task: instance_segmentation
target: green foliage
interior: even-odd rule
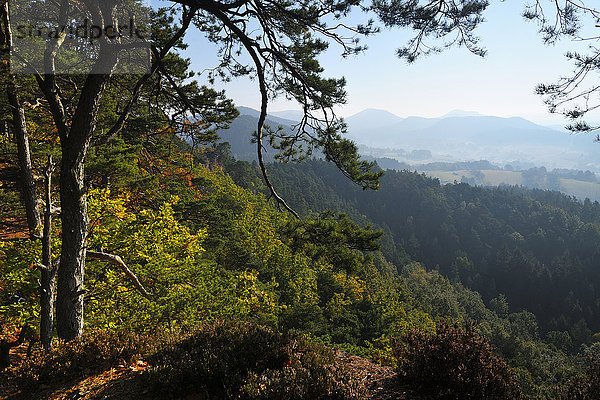
[[[440,322],[434,334],[421,331],[414,331],[401,336],[395,344],[394,352],[399,364],[398,371],[402,381],[414,385],[438,398],[455,399],[520,399],[520,391],[513,372],[502,359],[495,355],[493,350],[486,339],[476,333],[472,324],[463,328],[458,325],[450,325],[445,322]]]
[[[576,344],[589,342],[592,332],[598,331],[600,310],[594,288],[599,287],[598,274],[594,273],[599,255],[600,231],[600,203],[579,202],[560,193],[514,187],[487,188],[458,184],[441,185],[438,181],[413,172],[388,171],[382,178],[380,189],[375,192],[362,191],[347,182],[335,168],[320,160],[310,160],[296,166],[273,164],[270,169],[282,197],[290,199],[291,207],[298,205],[305,209],[319,209],[324,202],[346,213],[357,221],[363,218],[382,228],[394,245],[381,246],[386,259],[400,267],[409,260],[419,261],[428,269],[437,269],[441,275],[480,293],[486,303],[503,294],[510,305],[509,312],[525,309],[535,314],[541,332],[568,331]]]
[[[295,221],[288,225],[286,234],[289,238],[289,247],[295,252],[301,251],[315,261],[323,261],[333,265],[335,269],[340,269],[355,273],[360,269],[365,261],[361,252],[379,250],[378,240],[384,232],[378,231],[373,231],[370,226],[362,228],[353,222],[344,214],[335,215],[331,212],[324,212],[314,219],[310,219]]]
[[[42,248],[38,242],[25,239],[13,241],[0,242],[0,326],[2,328],[1,335],[10,334],[19,329],[24,325],[35,326],[39,316],[37,305],[39,297],[38,286],[36,282],[40,275],[39,271],[35,265],[39,259]]]
[[[555,398],[563,400],[591,400],[598,399],[600,392],[600,354],[596,345],[594,344],[587,352],[587,363],[584,373],[571,378],[566,384],[557,387],[556,389]]]
[[[89,211],[92,235],[89,240],[90,247],[121,255],[128,266],[152,295],[150,300],[133,291],[121,272],[98,261],[90,262],[88,268],[88,324],[92,326],[115,327],[129,327],[136,330],[175,325],[193,326],[204,319],[220,316],[246,315],[260,312],[273,313],[276,307],[275,296],[269,288],[258,281],[256,272],[249,270],[230,272],[221,270],[213,263],[203,258],[202,242],[207,234],[205,229],[192,233],[189,228],[176,221],[172,207],[176,199],[162,205],[157,211],[150,209],[136,210],[126,207],[129,197],[125,195],[112,198],[108,190],[91,192]]]
[[[473,31],[483,20],[482,14],[489,4],[488,0],[476,0],[465,2],[441,1],[437,7],[432,9],[429,4],[415,1],[377,0],[374,8],[384,24],[390,26],[410,27],[419,32],[419,36],[413,39],[404,47],[397,50],[398,56],[412,62],[420,57],[439,52],[455,44],[455,40],[452,33],[457,30],[461,32],[462,41],[458,45],[464,45],[472,52],[481,56],[485,55],[485,49],[478,46],[478,37],[474,35]],[[426,39],[431,37],[438,40],[443,39],[443,44],[439,45],[426,44]]]
[[[94,186],[103,188],[110,187],[115,188],[131,185],[139,174],[139,169],[137,161],[138,155],[141,150],[141,146],[129,144],[120,136],[110,141],[106,146],[92,147],[87,155],[89,160],[86,164],[86,175]]]
[[[323,141],[323,149],[326,160],[334,163],[344,175],[361,186],[364,189],[378,190],[380,179],[383,175],[383,170],[376,170],[377,166],[376,163],[359,159],[358,149],[355,143],[343,137],[338,133],[333,131],[329,128],[326,137],[327,139]],[[340,129],[345,130],[345,125]]]
[[[136,145],[115,142],[115,148],[92,153],[102,167],[92,180],[94,187],[104,187],[101,170],[119,157],[116,149],[125,146],[130,154],[118,161],[129,174],[112,174],[106,189],[94,189],[89,192],[90,235],[88,249],[118,254],[151,294],[150,299],[141,295],[119,268],[104,261],[88,259],[86,274],[86,329],[128,330],[141,333],[169,331],[168,338],[151,346],[170,360],[189,353],[205,354],[189,347],[182,351],[172,335],[186,336],[197,327],[217,344],[255,329],[237,349],[255,347],[286,356],[284,364],[236,369],[248,362],[224,355],[224,361],[183,359],[164,364],[164,376],[176,382],[189,382],[187,363],[202,363],[204,369],[231,374],[236,385],[230,391],[258,398],[333,398],[358,396],[321,349],[306,358],[308,343],[290,345],[282,335],[307,334],[311,340],[373,358],[387,364],[397,365],[397,349],[391,338],[417,331],[427,338],[435,336],[444,320],[453,322],[478,321],[477,334],[484,335],[515,372],[525,395],[551,399],[553,387],[583,374],[571,353],[577,348],[572,339],[591,335],[585,321],[547,333],[538,327],[538,318],[528,311],[513,312],[513,300],[494,291],[487,309],[483,297],[465,286],[476,284],[481,258],[490,254],[466,251],[443,252],[448,224],[433,224],[434,218],[444,216],[452,197],[433,182],[417,175],[392,176],[401,196],[402,210],[387,204],[388,195],[385,187],[374,196],[386,195],[378,210],[361,209],[382,222],[384,237],[353,204],[359,207],[364,191],[354,189],[327,171],[309,169],[309,189],[294,199],[304,199],[307,218],[297,221],[277,211],[254,182],[257,166],[231,161],[225,149],[183,152],[185,144],[169,144],[158,138],[139,154]],[[0,243],[1,294],[6,337],[12,336],[24,320],[36,324],[38,295],[35,280],[39,272],[31,267],[39,258],[38,244],[27,241]],[[306,170],[289,168],[281,187],[299,187]],[[496,233],[475,226],[468,239],[473,245]],[[419,255],[440,261],[439,273],[411,260]],[[239,179],[251,179],[243,188],[218,167],[234,168]],[[456,208],[478,215],[476,198]],[[249,325],[219,322],[209,325],[218,318],[234,318],[254,322]],[[270,338],[284,350],[259,346],[263,336]],[[324,210],[322,203],[348,209],[347,215]],[[511,253],[505,259],[526,260],[530,252]],[[9,303],[12,293],[23,293],[27,302]],[[387,217],[393,212],[402,213],[407,208],[405,221]],[[413,202],[426,202],[430,207],[417,212]],[[229,350],[207,347],[207,351],[227,355]],[[577,307],[576,292],[566,300]],[[593,243],[581,243],[582,248],[594,249]],[[429,241],[428,231],[437,236],[437,241]],[[593,223],[593,213],[588,209],[587,220]],[[322,165],[316,160],[306,165]],[[509,242],[522,247],[522,241]]]
[[[18,191],[8,190],[4,188],[0,188],[0,215],[2,215],[4,220],[10,220],[5,222],[11,222],[9,221],[22,213],[22,206],[20,202]]]

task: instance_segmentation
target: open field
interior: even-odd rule
[[[439,179],[443,183],[461,182],[463,176],[468,179],[474,179],[475,183],[479,185],[490,186],[497,186],[502,184],[511,185],[520,185],[522,182],[522,177],[520,172],[507,171],[501,170],[483,170],[479,171],[467,170],[445,171],[442,170],[424,171],[426,175]]]
[[[422,171],[428,176],[439,179],[442,184],[465,181],[472,184],[487,186],[512,185],[519,185],[523,184],[522,172],[499,170],[457,170],[453,171],[433,170],[431,171]],[[600,201],[600,184],[593,182],[589,182],[565,178],[559,178],[559,190],[564,193],[575,197],[581,201],[588,197],[593,201]]]
[[[587,182],[571,179],[560,178],[560,188],[561,192],[574,196],[581,200],[585,199],[586,197],[593,201],[600,201],[600,184],[591,182]]]

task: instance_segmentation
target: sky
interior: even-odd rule
[[[341,50],[334,45],[320,58],[326,76],[347,78],[348,103],[335,111],[340,115],[346,117],[369,108],[386,110],[402,117],[415,116],[438,117],[457,109],[504,117],[520,116],[541,124],[564,124],[564,119],[557,115],[550,115],[541,98],[534,93],[537,83],[550,83],[570,73],[572,66],[563,55],[568,50],[587,47],[588,43],[565,41],[553,46],[544,46],[535,23],[523,20],[522,13],[525,1],[508,0],[503,2],[493,1],[484,15],[486,20],[476,31],[488,53],[484,59],[468,52],[465,48],[452,48],[441,54],[429,56],[410,64],[396,57],[395,52],[409,37],[408,31],[382,29],[381,33],[361,41],[369,47],[364,54],[344,59],[340,56]],[[218,84],[237,105],[259,109],[260,99],[257,82],[244,78]],[[192,61],[192,66],[197,72],[215,65],[216,60],[214,50],[198,32],[191,31],[186,38],[191,47],[185,53]],[[270,102],[269,111],[299,109],[298,105],[281,100]],[[600,120],[595,114],[591,120]]]

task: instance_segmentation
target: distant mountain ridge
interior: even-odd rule
[[[373,129],[381,128],[402,122],[404,119],[388,111],[376,109],[367,109],[344,119],[352,129],[356,130]]]
[[[526,186],[559,190],[582,199],[588,197],[600,201],[600,182],[583,182],[577,177],[558,176],[549,178],[545,172],[541,172],[533,178],[518,169],[535,171],[535,167],[557,168],[551,162],[552,157],[565,157],[567,143],[564,149],[544,143],[574,138],[574,136],[556,131],[519,117],[505,118],[486,116],[448,116],[444,118],[400,117],[382,110],[366,110],[348,118],[351,135],[356,134],[356,125],[368,126],[369,118],[377,118],[377,125],[392,122],[392,126],[369,129],[370,134],[366,139],[377,144],[386,141],[393,150],[382,148],[387,146],[370,147],[359,145],[360,152],[367,159],[376,161],[383,169],[416,170],[438,178],[443,182],[463,181],[479,185],[521,184]],[[239,160],[256,161],[256,144],[251,142],[252,134],[256,129],[259,111],[245,107],[238,107],[241,115],[231,123],[230,129],[219,131],[222,141],[230,142],[232,155]],[[281,126],[290,132],[295,121],[269,115],[265,123],[273,127]],[[468,153],[465,157],[446,158],[445,162],[435,158],[431,151],[452,151],[453,146],[455,153]],[[586,158],[576,155],[569,169],[599,171],[584,165]],[[264,157],[267,162],[274,161],[275,150],[264,141]],[[585,139],[583,145],[593,157],[594,146],[590,146],[591,138],[579,135],[578,140]],[[522,151],[523,156],[511,158],[510,148]],[[486,142],[487,149],[477,150],[477,140]],[[535,153],[545,153],[546,159],[534,157]],[[456,165],[452,171],[447,165]],[[458,143],[457,136],[463,141]],[[488,152],[480,157],[476,155]]]
[[[363,112],[346,118],[350,136],[359,143],[374,147],[399,146],[404,148],[430,146],[441,140],[446,144],[477,141],[487,145],[491,144],[510,143],[515,140],[540,143],[551,139],[566,138],[564,134],[547,127],[539,125],[520,117],[500,117],[480,115],[470,115],[456,116],[452,113],[440,118],[429,118],[412,116],[405,118],[398,117],[393,123],[387,124],[372,114],[367,114]]]
[[[466,161],[485,159],[503,165],[510,162],[519,161],[551,168],[563,168],[600,171],[597,153],[600,149],[593,146],[593,138],[587,135],[577,135],[537,124],[521,117],[501,117],[481,115],[472,112],[454,111],[439,118],[410,117],[400,118],[390,124],[384,124],[374,113],[370,119],[368,113],[362,113],[346,118],[348,125],[348,137],[358,143],[372,148],[414,150],[425,149],[431,151],[435,159]],[[393,153],[387,157],[396,157]]]
[[[299,119],[298,120],[291,118],[293,116],[293,111],[288,112],[277,113],[279,112],[272,113],[268,113],[268,119],[271,123],[272,126],[274,122],[285,126],[291,126],[297,123]],[[239,111],[241,116],[250,116],[254,118],[258,119],[260,115],[260,111],[248,107],[242,106],[237,106],[238,111]],[[288,115],[290,118],[285,118],[281,115]]]
[[[552,168],[565,168],[600,172],[600,163],[597,156],[600,147],[593,146],[593,138],[586,135],[575,135],[540,125],[520,117],[500,117],[483,115],[470,111],[455,110],[439,118],[429,118],[414,116],[403,118],[385,110],[367,109],[344,119],[348,125],[347,137],[361,145],[382,149],[402,149],[410,152],[416,150],[428,150],[432,153],[433,161],[445,160],[462,161],[471,161],[484,159],[502,165],[515,162]],[[232,144],[232,152],[240,159],[255,159],[255,145],[250,143],[251,134],[256,128],[256,119],[259,115],[259,111],[246,107],[238,107],[241,115],[231,126],[230,130],[221,132],[222,137]],[[266,124],[291,129],[301,116],[301,112],[297,110],[290,110],[270,113]],[[389,157],[402,157],[391,152],[384,156]],[[272,157],[273,151],[268,150],[268,158]]]

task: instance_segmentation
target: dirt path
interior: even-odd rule
[[[366,389],[368,394],[366,399],[373,400],[424,400],[424,398],[417,396],[407,387],[403,387],[397,383],[397,377],[393,367],[380,365],[364,358],[348,354],[342,351],[336,351],[336,357],[339,362],[344,363],[354,377],[362,383]]]

